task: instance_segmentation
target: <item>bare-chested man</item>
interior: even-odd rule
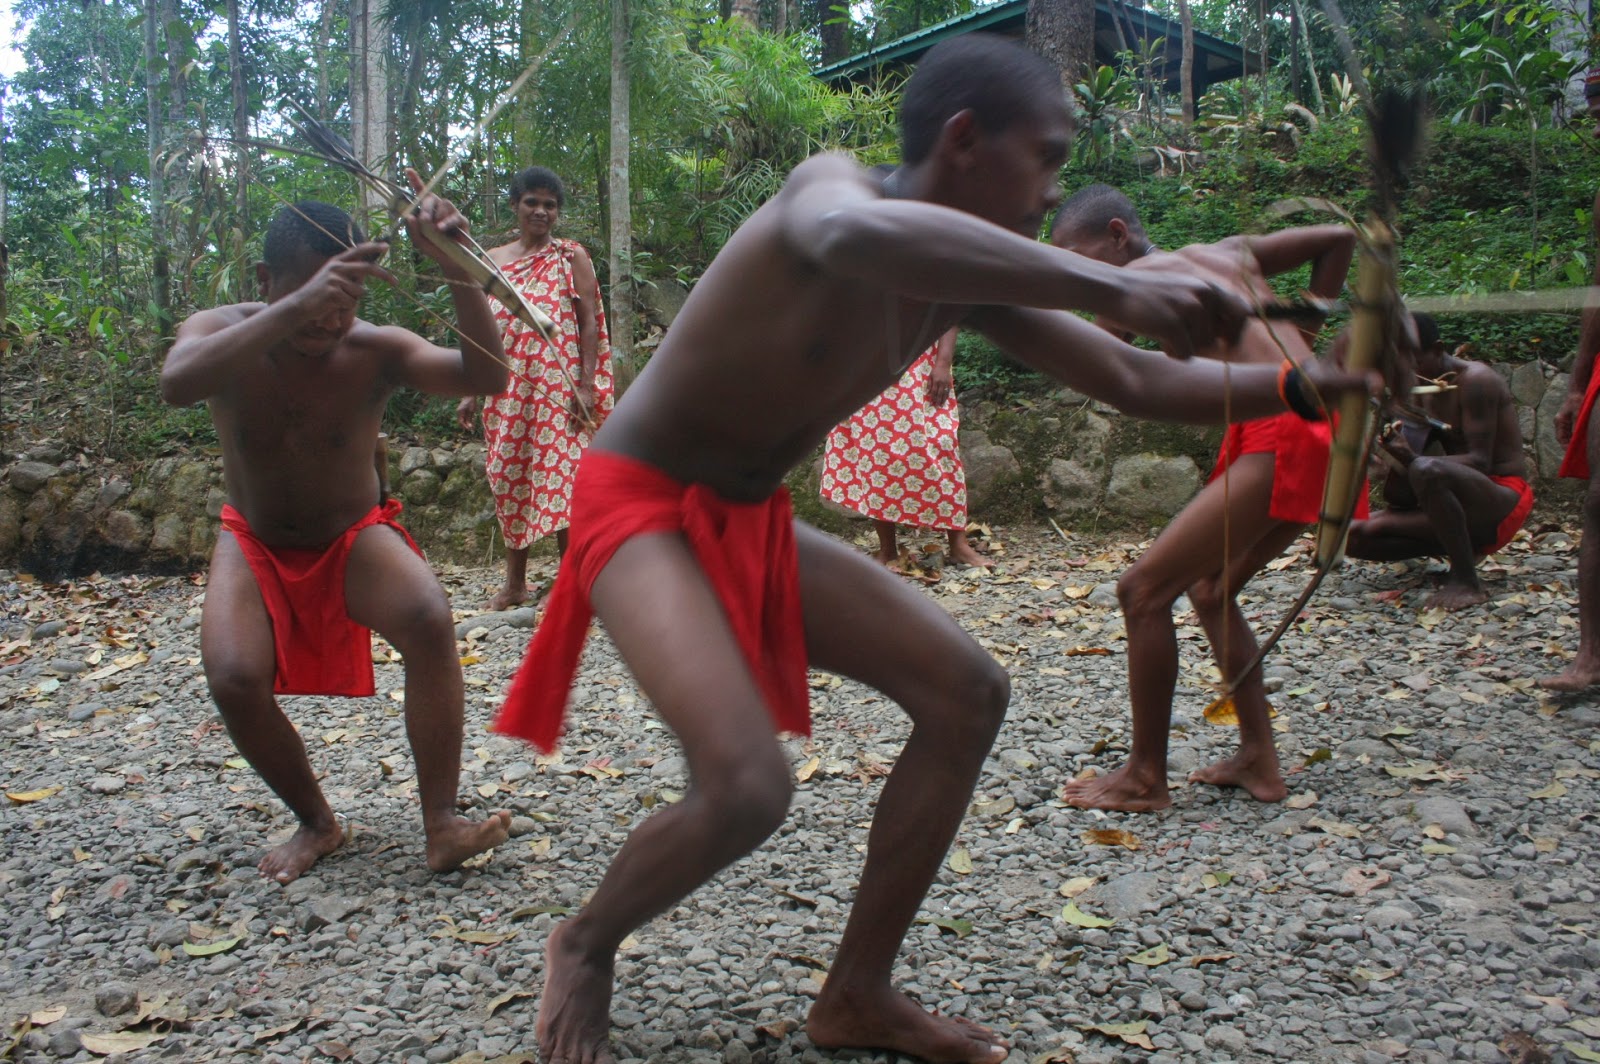
[[[210,689],[236,747],[298,818],[298,831],[259,862],[263,874],[287,884],[341,844],[344,831],[318,785],[300,736],[277,704],[274,694],[373,694],[370,629],[380,632],[405,657],[405,724],[415,759],[429,867],[442,872],[507,839],[509,812],[474,823],[455,814],[463,725],[463,684],[447,596],[395,518],[399,504],[382,500],[373,455],[387,398],[402,385],[449,397],[496,392],[505,385],[499,328],[482,294],[433,244],[466,230],[453,206],[429,195],[408,223],[417,247],[438,261],[451,287],[464,350],[445,350],[402,328],[375,326],[355,317],[367,278],[394,280],[376,261],[387,245],[366,242],[345,211],[313,201],[284,208],[270,225],[257,275],[266,301],[202,310],[183,323],[161,373],[163,397],[177,406],[208,402],[222,449],[228,500],[208,579],[201,629],[202,657]]]
[[[1583,510],[1583,533],[1579,551],[1578,590],[1579,641],[1573,659],[1561,673],[1538,680],[1540,686],[1553,691],[1576,692],[1600,682],[1600,432],[1592,431],[1592,412],[1600,387],[1600,374],[1595,373],[1596,356],[1600,351],[1600,307],[1590,306],[1584,311],[1578,349],[1569,380],[1569,394],[1554,421],[1558,439],[1568,447],[1559,474],[1586,482]],[[1594,68],[1586,76],[1585,95],[1596,138],[1600,138],[1600,68]],[[1600,240],[1600,193],[1596,194],[1591,218],[1596,238]],[[1596,257],[1593,284],[1600,285],[1600,256]]]
[[[1419,382],[1445,382],[1445,390],[1414,396],[1415,413],[1404,415],[1399,430],[1385,433],[1378,442],[1392,460],[1383,488],[1388,508],[1352,525],[1345,554],[1355,559],[1388,560],[1444,556],[1451,566],[1443,584],[1424,604],[1456,610],[1488,599],[1476,572],[1477,560],[1504,547],[1526,520],[1533,503],[1514,400],[1504,379],[1490,367],[1447,354],[1435,322],[1429,315],[1414,314],[1418,346],[1414,357]]]
[[[1126,623],[1133,734],[1129,762],[1109,774],[1067,784],[1064,798],[1076,806],[1137,811],[1160,809],[1170,804],[1166,773],[1171,706],[1178,673],[1178,649],[1172,611],[1177,599],[1186,592],[1208,636],[1223,676],[1233,677],[1255,656],[1256,641],[1236,601],[1238,590],[1318,518],[1330,441],[1328,425],[1282,415],[1230,425],[1212,480],[1118,580],[1118,595]],[[1310,292],[1335,297],[1343,284],[1354,250],[1353,232],[1342,226],[1299,227],[1265,236],[1242,236],[1168,252],[1153,247],[1128,197],[1108,185],[1094,185],[1076,194],[1058,210],[1052,229],[1052,243],[1141,274],[1198,277],[1252,300],[1273,300],[1266,278],[1311,265]],[[1286,793],[1271,732],[1269,709],[1259,668],[1234,693],[1241,741],[1235,756],[1190,774],[1190,781],[1243,788],[1260,801],[1279,801]],[[1311,359],[1310,335],[1292,326],[1253,321],[1235,341],[1211,345],[1201,353],[1235,365],[1280,366],[1287,351],[1298,362]],[[1235,408],[1236,420],[1253,416]]]
[[[1033,239],[1057,192],[1073,129],[1057,71],[1034,55],[997,39],[974,34],[939,45],[922,59],[902,98],[903,168],[884,179],[839,155],[811,158],[731,238],[695,288],[666,340],[596,437],[577,479],[569,547],[538,632],[495,727],[545,745],[555,742],[592,607],[653,705],[682,742],[691,777],[688,795],[636,827],[584,908],[550,934],[537,1032],[547,1064],[611,1061],[608,1038],[615,951],[626,936],[758,845],[783,822],[793,783],[777,734],[808,730],[806,663],[865,682],[905,707],[913,729],[879,799],[855,905],[806,1029],[817,1047],[882,1047],[933,1061],[1001,1061],[1008,1053],[998,1035],[965,1019],[928,1013],[890,982],[899,946],[957,828],[1008,703],[1007,674],[932,601],[850,547],[793,521],[783,479],[838,423],[891,383],[939,335],[958,323],[979,329],[1026,362],[1138,414],[1204,421],[1222,418],[1222,373],[1217,364],[1136,351],[1069,313],[1037,308],[1091,307],[1184,353],[1238,330],[1247,308],[1205,281],[1176,275],[1136,277],[1052,248]],[[1234,408],[1256,417],[1282,408],[1271,367],[1234,370]],[[1365,383],[1321,367],[1313,371],[1351,389]]]

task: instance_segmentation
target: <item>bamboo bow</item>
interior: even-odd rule
[[[1356,374],[1394,366],[1405,308],[1398,289],[1396,237],[1388,219],[1393,215],[1397,187],[1415,151],[1420,114],[1420,98],[1390,92],[1375,104],[1369,102],[1370,151],[1376,178],[1377,203],[1365,225],[1352,222],[1357,230],[1356,299],[1352,305],[1351,339],[1345,355],[1345,367]],[[1376,410],[1372,401],[1356,392],[1340,398],[1316,536],[1315,569],[1305,588],[1251,660],[1241,671],[1227,681],[1222,694],[1214,705],[1228,699],[1276,646],[1325,578],[1340,563],[1364,482],[1363,472],[1373,440]],[[1318,404],[1329,413],[1319,395]]]

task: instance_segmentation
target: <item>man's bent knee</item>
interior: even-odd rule
[[[1230,590],[1220,577],[1207,577],[1196,581],[1187,591],[1190,602],[1197,613],[1208,616],[1220,613],[1226,606]]]
[[[404,654],[415,654],[433,648],[447,648],[453,656],[455,645],[455,631],[448,600],[440,592],[416,596],[385,619],[381,626],[375,629]]]
[[[759,756],[720,761],[699,771],[692,782],[701,799],[713,808],[719,829],[730,844],[743,852],[752,849],[778,829],[786,817],[793,791],[789,767],[779,748],[774,747],[770,757]]]
[[[224,713],[235,708],[247,708],[272,698],[275,676],[273,669],[264,670],[238,661],[209,662],[205,662],[205,676],[213,699]]]
[[[1136,563],[1120,577],[1115,588],[1121,609],[1125,617],[1166,614],[1170,616],[1176,597],[1154,581],[1147,579]]]

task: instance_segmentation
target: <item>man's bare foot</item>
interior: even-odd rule
[[[501,810],[493,813],[483,822],[473,822],[460,817],[450,816],[440,823],[427,825],[427,864],[434,872],[445,872],[456,868],[473,856],[505,842],[509,838],[510,811]]]
[[[1447,581],[1439,589],[1428,596],[1423,602],[1424,608],[1440,608],[1451,611],[1458,610],[1488,601],[1488,595],[1480,585]]]
[[[996,565],[995,561],[980,553],[968,543],[965,542],[951,548],[948,555],[949,562],[969,567],[979,567],[991,570]]]
[[[1540,688],[1559,693],[1576,693],[1596,684],[1600,684],[1600,662],[1592,662],[1577,658],[1560,674],[1539,678],[1536,682]]]
[[[1168,807],[1171,802],[1165,779],[1159,776],[1151,781],[1134,774],[1129,765],[1125,765],[1108,774],[1088,779],[1070,781],[1063,789],[1063,800],[1074,807],[1139,812],[1160,810]]]
[[[857,994],[842,990],[835,991],[826,984],[809,1014],[806,1027],[808,1037],[816,1046],[827,1049],[848,1048],[889,1050],[940,1064],[996,1064],[1008,1056],[1008,1044],[995,1033],[969,1020],[927,1012],[904,994],[886,985],[878,990]]]
[[[545,984],[536,1022],[536,1034],[544,1064],[610,1064],[614,1059],[609,1046],[609,1011],[614,973],[612,957],[598,961],[567,945],[570,921],[558,925],[548,936],[545,954]]]
[[[1281,776],[1275,757],[1268,763],[1262,763],[1263,759],[1241,753],[1191,773],[1188,780],[1223,787],[1238,787],[1246,790],[1259,801],[1270,803],[1282,801],[1287,796],[1287,788]]]
[[[289,840],[268,852],[257,864],[262,875],[282,884],[287,884],[299,878],[321,857],[336,850],[344,841],[344,825],[336,820],[328,827],[314,827],[302,824]]]

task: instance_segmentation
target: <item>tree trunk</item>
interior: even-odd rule
[[[1093,37],[1094,33],[1094,0],[1029,0],[1026,18],[1026,46],[1055,65],[1068,92],[1080,80],[1087,79],[1094,67]]]
[[[746,23],[752,29],[760,29],[760,5],[759,0],[732,0],[730,7],[730,18],[738,19]],[[613,16],[615,19],[615,8],[613,4]]]
[[[341,0],[324,0],[314,47],[314,54],[316,62],[316,91],[315,112],[319,120],[326,123],[328,119],[329,87],[328,72],[329,68],[328,55],[336,6]]]
[[[1181,113],[1182,120],[1185,125],[1192,125],[1196,119],[1196,104],[1194,78],[1194,58],[1195,42],[1192,15],[1187,0],[1178,0],[1182,37],[1182,45],[1180,71]]]
[[[1301,5],[1301,0],[1291,0],[1294,10],[1306,59],[1307,70],[1316,112],[1320,115],[1326,114],[1325,100],[1321,89],[1307,24]]]
[[[236,149],[237,173],[233,176],[235,192],[234,196],[235,224],[241,234],[248,225],[250,176],[253,164],[253,152],[246,144],[249,134],[248,97],[240,37],[238,0],[227,0],[228,39],[233,111],[233,135]],[[241,247],[235,251],[243,253]]]
[[[156,309],[158,334],[162,353],[169,346],[172,335],[172,308],[163,158],[165,141],[157,26],[160,15],[160,0],[144,0],[144,53],[147,103],[148,187],[152,233],[152,300]]]
[[[532,155],[536,126],[535,105],[536,91],[530,84],[513,106],[513,126],[512,149],[515,162],[512,169],[518,171]],[[523,0],[519,7],[519,38],[518,42],[519,72],[531,64],[540,51],[536,38],[539,22],[538,17],[541,0]]]
[[[840,61],[847,56],[849,47],[848,38],[849,27],[843,16],[833,8],[840,0],[809,0],[812,21],[816,27],[821,43],[821,63],[825,65]]]
[[[611,292],[610,340],[620,388],[631,382],[635,374],[633,355],[633,332],[634,324],[631,252],[630,140],[631,134],[630,100],[631,80],[628,62],[631,39],[631,21],[629,0],[610,0],[611,27],[609,213],[609,237],[608,268]]]
[[[350,92],[352,116],[352,143],[356,157],[375,172],[383,173],[387,170],[391,146],[391,132],[388,107],[388,83],[385,59],[387,34],[381,18],[381,0],[351,0],[350,26],[352,46],[350,69]],[[368,211],[382,211],[385,206],[380,195],[362,185],[362,202]]]

